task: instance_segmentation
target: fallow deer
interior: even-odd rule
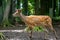
[[[22,14],[22,10],[18,9],[17,9],[15,13],[13,15],[15,18],[16,16],[20,17],[23,22],[28,26],[31,31],[31,37],[32,35],[32,29],[36,26],[44,25],[44,28],[48,28],[52,31],[54,32],[56,39],[57,37],[57,35],[55,30],[52,25],[52,20],[49,16],[43,15],[38,15],[40,16],[36,15],[26,16]]]

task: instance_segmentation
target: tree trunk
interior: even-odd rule
[[[44,15],[45,13],[45,1],[43,0],[39,1],[41,2],[41,15]]]
[[[49,0],[42,0],[40,1],[41,5],[41,15],[46,15],[46,13],[49,13]]]
[[[39,4],[40,6],[39,1],[39,0],[38,1],[36,0],[35,1],[35,15],[41,14],[40,13],[40,9]]]
[[[10,9],[10,2],[12,1],[8,0],[7,3],[4,13],[2,24],[4,27],[11,25],[10,24],[8,20],[8,17]]]
[[[53,8],[53,14],[54,18],[56,16],[55,13],[56,15],[55,9],[56,11],[56,0],[53,0],[53,6],[52,4]]]
[[[10,23],[13,24],[15,23],[15,19],[12,14],[14,13],[16,9],[15,10],[16,6],[16,0],[11,0],[11,4],[10,9],[9,18],[8,18]]]
[[[17,0],[17,9],[20,9],[20,0]]]
[[[28,0],[23,0],[23,14],[28,15]]]
[[[2,5],[2,0],[0,0],[0,24],[1,24],[3,17],[3,13],[2,8],[3,10]]]

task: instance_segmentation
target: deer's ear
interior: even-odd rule
[[[19,9],[18,8],[18,12],[21,12],[23,10]]]

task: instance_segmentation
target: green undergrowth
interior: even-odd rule
[[[33,29],[34,33],[35,31],[42,32],[44,31],[42,26],[35,26]],[[32,31],[27,27],[24,29],[27,31]]]
[[[43,32],[44,31],[42,26],[35,26],[33,29],[34,31]]]
[[[60,20],[60,16],[56,17],[53,17],[53,19],[58,20]]]
[[[6,38],[3,33],[0,32],[0,40],[6,40]]]

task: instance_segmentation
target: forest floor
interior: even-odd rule
[[[29,35],[28,37],[29,33],[27,32],[22,32],[22,31],[25,27],[25,25],[21,25],[23,24],[20,25],[15,27],[11,27],[3,28],[1,26],[0,31],[0,32],[4,32],[3,33],[7,39],[5,40],[30,40]],[[33,32],[32,40],[44,40],[45,34],[44,32]],[[60,25],[54,25],[54,27],[56,31],[59,38],[57,40],[60,40]],[[56,40],[55,36],[54,36],[53,32],[51,35],[50,33],[47,37],[47,40]]]

